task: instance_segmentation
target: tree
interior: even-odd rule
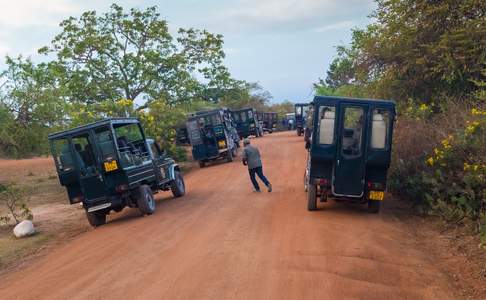
[[[476,88],[472,81],[482,77],[481,70],[486,60],[486,2],[479,0],[462,0],[430,1],[424,0],[390,1],[380,0],[373,16],[378,20],[364,31],[358,31],[354,34],[362,39],[354,38],[360,49],[360,67],[370,73],[377,70],[378,80],[375,86],[389,96],[396,95],[401,99],[413,98],[421,101],[430,102],[437,98],[450,97],[464,99]]]
[[[64,89],[60,87],[54,70],[49,65],[44,63],[36,65],[29,59],[25,59],[20,56],[16,58],[7,57],[6,62],[7,68],[1,76],[2,85],[0,100],[0,120],[2,120],[2,127],[0,131],[0,151],[9,155],[18,156],[47,153],[47,134],[63,126],[66,115],[66,106],[64,100]]]
[[[179,29],[179,36],[176,40],[170,35],[166,21],[161,19],[156,7],[150,7],[144,10],[132,9],[126,13],[121,6],[113,4],[109,12],[99,15],[94,11],[84,12],[79,18],[71,17],[60,24],[62,32],[53,39],[51,46],[40,49],[40,53],[55,53],[57,56],[56,67],[64,72],[62,84],[69,92],[69,100],[73,102],[94,103],[109,100],[115,101],[121,99],[141,100],[164,99],[170,104],[194,98],[206,87],[221,86],[230,81],[229,73],[223,64],[222,36],[194,29]],[[196,78],[198,74],[208,82],[202,84]]]
[[[331,88],[336,88],[340,86],[350,84],[355,81],[355,70],[353,65],[354,63],[352,55],[350,55],[349,50],[342,46],[338,46],[337,49],[338,55],[331,63],[327,72],[327,76],[325,80],[326,84]]]
[[[266,111],[270,100],[272,99],[272,95],[267,91],[262,88],[259,84],[255,83],[245,83],[240,86],[226,91],[221,99],[220,105],[233,109],[237,109],[241,108],[250,107],[254,108],[260,111]]]

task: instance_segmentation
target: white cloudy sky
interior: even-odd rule
[[[276,102],[286,99],[297,101],[309,100],[312,96],[312,83],[324,75],[327,68],[335,53],[335,46],[350,41],[351,28],[362,27],[369,23],[368,16],[376,5],[372,0],[190,0],[119,0],[0,0],[0,69],[4,67],[3,58],[6,54],[13,56],[20,54],[31,57],[36,61],[42,58],[35,54],[37,49],[48,44],[52,38],[58,31],[58,23],[69,16],[77,16],[86,10],[106,11],[113,1],[126,8],[133,7],[142,8],[153,5],[157,5],[161,14],[169,23],[170,28],[173,33],[180,27],[191,27],[204,28],[224,35],[227,58],[226,63],[235,78],[258,82],[273,95]]]

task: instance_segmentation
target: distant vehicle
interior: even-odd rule
[[[140,123],[136,118],[111,118],[49,135],[49,142],[61,185],[66,187],[70,203],[72,204],[81,202],[86,211],[87,219],[92,226],[100,226],[106,222],[106,215],[113,211],[120,212],[125,206],[136,207],[144,214],[152,214],[155,210],[155,205],[153,193],[163,190],[171,190],[174,197],[182,197],[185,193],[185,186],[180,168],[159,146],[154,140],[146,138]]]
[[[350,200],[368,204],[368,210],[372,213],[378,213],[385,194],[387,171],[390,165],[393,129],[395,117],[395,103],[391,101],[343,98],[335,97],[322,97],[318,96],[313,99],[312,134],[305,146],[309,151],[306,171],[304,177],[304,184],[307,192],[308,210],[317,210],[317,197],[326,202],[328,196],[338,200]]]
[[[279,115],[275,112],[257,112],[258,119],[259,119],[262,125],[263,132],[267,132],[272,133],[272,132],[277,130],[278,116]]]
[[[304,123],[307,115],[307,112],[309,104],[307,103],[296,103],[294,107],[295,107],[295,127],[297,131],[297,135],[300,136],[302,135],[304,127]]]
[[[260,123],[255,109],[251,108],[242,108],[244,109],[234,110],[231,112],[234,120],[237,126],[237,131],[240,137],[241,138],[245,138],[251,135],[256,136],[254,137],[259,137],[263,135],[263,129]]]
[[[184,146],[190,145],[189,137],[188,136],[187,129],[184,124],[184,126],[183,127],[179,127],[175,129],[176,131],[176,141],[177,145]]]
[[[233,161],[233,157],[237,156],[237,149],[239,146],[239,138],[236,130],[234,121],[232,120],[231,113],[226,109],[216,109],[214,110],[197,112],[190,115],[186,123],[186,126],[190,142],[192,146],[192,155],[194,159],[198,161],[201,168],[205,167],[206,163],[220,158],[224,158],[229,162]]]

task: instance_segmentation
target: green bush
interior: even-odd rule
[[[451,109],[438,115],[442,118],[442,124],[426,119],[422,119],[414,113],[405,123],[397,126],[397,140],[395,140],[395,155],[390,176],[390,189],[401,196],[412,200],[427,211],[439,215],[452,222],[459,222],[465,219],[471,220],[477,224],[477,229],[481,232],[482,242],[486,244],[486,112],[473,108],[461,127],[458,120],[453,120],[452,115],[459,116],[464,109]],[[441,139],[438,137],[447,135]]]

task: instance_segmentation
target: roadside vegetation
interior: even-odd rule
[[[392,99],[398,103],[398,119],[396,124],[392,166],[389,178],[389,189],[400,198],[411,200],[422,213],[439,215],[454,225],[467,226],[480,234],[483,246],[486,245],[486,2],[478,0],[458,1],[394,0],[378,0],[376,9],[371,16],[372,23],[364,29],[353,29],[351,44],[337,47],[337,55],[329,67],[326,78],[315,84],[316,94]]]

